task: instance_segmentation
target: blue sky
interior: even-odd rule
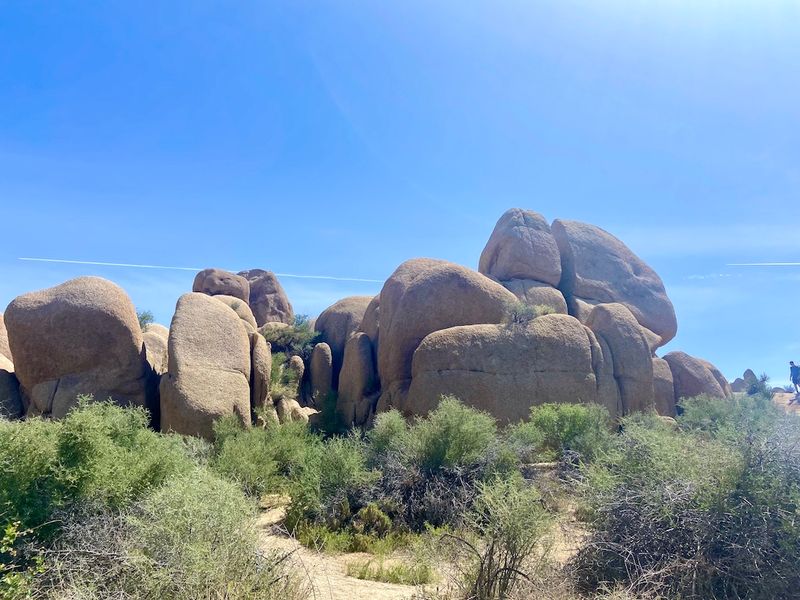
[[[679,336],[670,346],[713,360],[732,379],[749,366],[784,383],[788,359],[800,360],[800,328],[796,309],[800,267],[734,268],[734,262],[800,261],[800,4],[786,1],[573,0],[466,2],[209,2],[198,0],[153,3],[0,1],[0,308],[18,294],[83,274],[106,276],[123,286],[137,304],[168,324],[177,296],[191,288],[192,272],[22,262],[20,256],[196,267],[265,268],[278,272],[384,280],[405,258],[434,256],[474,267],[497,218],[508,208],[521,205],[546,215],[592,222],[617,235],[659,272],[677,309]],[[282,278],[296,309],[314,315],[343,295],[377,293],[381,284]]]

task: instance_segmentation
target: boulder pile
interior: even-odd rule
[[[56,418],[64,416],[82,394],[148,408],[162,430],[211,438],[215,419],[232,414],[246,427],[262,422],[315,419],[322,402],[334,398],[339,419],[347,426],[368,424],[376,413],[394,408],[411,417],[434,409],[443,395],[453,395],[507,423],[526,418],[532,406],[547,402],[597,403],[616,416],[655,409],[661,415],[674,417],[679,399],[701,393],[729,397],[733,389],[712,363],[676,351],[659,358],[654,353],[676,336],[676,315],[660,277],[619,239],[595,226],[573,221],[549,221],[530,210],[510,209],[500,218],[480,257],[478,271],[442,260],[418,258],[403,262],[386,281],[378,295],[343,298],[328,308],[315,320],[316,346],[281,356],[282,363],[273,363],[273,343],[296,326],[294,312],[275,274],[257,268],[236,273],[210,268],[197,273],[191,291],[178,300],[170,328],[155,324],[140,329],[134,307],[125,292],[110,281],[88,276],[16,298],[0,316],[0,414],[9,417],[40,415]]]

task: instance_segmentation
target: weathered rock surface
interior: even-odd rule
[[[333,362],[333,371],[332,384],[334,388],[338,388],[339,373],[341,369],[345,345],[352,334],[359,328],[367,309],[374,297],[368,296],[352,296],[340,300],[322,312],[315,322],[315,330],[321,333],[321,340],[330,346]]]
[[[11,352],[8,340],[8,336],[4,320],[3,313],[0,313],[0,354],[6,357],[9,361],[13,362],[13,358]]]
[[[481,255],[478,272],[500,281],[515,279],[533,280],[554,286],[559,284],[561,277],[561,260],[558,246],[547,222],[542,215],[534,212],[513,207],[501,216]]]
[[[725,397],[730,397],[732,393],[730,384],[718,368],[709,361],[702,359],[698,359],[710,372],[719,385]]]
[[[502,281],[503,286],[510,291],[517,297],[519,301],[531,305],[543,305],[552,308],[555,313],[560,314],[568,314],[568,309],[566,301],[560,290],[545,284],[532,280],[513,279],[513,280]]]
[[[673,376],[676,400],[696,396],[702,394],[722,398],[726,397],[725,391],[720,385],[711,370],[706,366],[706,362],[679,351],[667,353],[663,358],[668,363]]]
[[[571,313],[582,319],[587,307],[580,307],[580,302],[592,305],[607,303],[622,303],[631,311],[639,323],[657,337],[657,341],[650,345],[664,345],[676,335],[677,323],[673,307],[667,295],[660,277],[622,242],[599,227],[574,221],[555,220],[551,229],[559,248],[562,264],[562,276],[559,287],[566,297]]]
[[[267,343],[262,335],[258,333],[250,333],[251,355],[251,407],[253,411],[260,409],[265,409],[272,404],[269,396],[271,379],[272,362],[271,345]]]
[[[380,295],[376,295],[369,303],[363,317],[359,330],[367,334],[376,348],[379,341],[380,317]]]
[[[357,332],[349,339],[345,348],[342,370],[340,376],[337,403],[337,410],[342,421],[347,425],[362,425],[368,420],[374,398],[372,397],[379,387],[375,365],[373,346],[369,336],[363,332]]]
[[[250,340],[245,326],[236,313],[222,303],[201,293],[186,293],[179,299],[170,329],[169,344],[169,372],[161,378],[161,430],[205,437],[210,440],[213,435],[212,425],[215,420],[230,414],[238,416],[244,426],[249,426],[251,394],[250,386],[251,366],[251,353]]]
[[[149,371],[144,355],[142,335],[135,309],[126,293],[114,283],[98,277],[80,277],[51,288],[19,296],[9,305],[4,315],[11,353],[15,358],[14,365],[23,396],[30,401],[32,413],[61,418],[76,404],[77,395],[92,394],[99,400],[113,399],[118,404],[148,406],[146,388]]]
[[[164,374],[168,369],[168,338],[164,338],[159,332],[154,332],[147,330],[142,336],[145,353],[145,357],[152,370],[158,375]]]
[[[14,367],[10,360],[4,355],[0,354],[0,418],[12,419],[16,419],[20,418],[24,415],[25,409],[23,401],[19,391],[19,384],[14,371]]]
[[[672,372],[669,365],[665,360],[655,357],[653,361],[654,391],[654,398],[655,408],[658,414],[662,416],[673,417],[676,415],[676,401],[674,384]]]
[[[214,295],[213,298],[221,302],[233,310],[244,323],[248,333],[255,333],[257,328],[256,320],[248,304],[240,299],[235,297],[222,294]]]
[[[200,292],[211,296],[220,295],[232,296],[249,303],[250,287],[248,280],[241,276],[224,270],[218,269],[210,268],[199,272],[196,276],[192,288],[194,292]]]
[[[322,342],[315,345],[311,357],[309,366],[312,401],[318,406],[327,399],[333,389],[332,384],[332,380],[333,362],[331,348],[327,343]]]
[[[246,279],[250,285],[249,303],[259,327],[268,322],[281,322],[291,325],[294,321],[294,311],[283,288],[274,273],[259,269],[253,269],[239,272],[238,275]]]
[[[747,387],[743,379],[744,378],[736,378],[731,384],[731,388],[732,392],[741,393],[746,391]]]
[[[547,315],[535,319],[525,325],[481,325],[459,326],[436,331],[427,336],[414,354],[412,383],[405,404],[399,408],[406,414],[424,414],[436,407],[442,395],[453,394],[467,404],[488,412],[505,423],[527,418],[531,405],[550,402],[605,404],[614,415],[617,407],[609,405],[614,399],[600,397],[597,373],[603,358],[597,341],[588,329],[573,317],[565,315]]]
[[[618,384],[624,414],[651,409],[653,405],[653,364],[648,343],[640,326],[631,312],[625,305],[617,303],[596,306],[585,323],[597,336],[605,341],[610,350],[613,367],[614,377]]]
[[[143,333],[152,333],[160,336],[167,340],[169,336],[169,329],[163,325],[156,323],[152,323],[147,325]]]
[[[462,325],[502,322],[507,315],[509,307],[517,302],[516,297],[498,283],[473,270],[445,261],[421,258],[409,260],[399,266],[384,284],[380,296],[380,339],[377,356],[378,372],[382,387],[380,409],[401,405],[411,379],[413,353],[426,336],[436,331]]]

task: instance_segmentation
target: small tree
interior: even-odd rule
[[[137,316],[140,328],[143,332],[146,331],[148,326],[154,323],[154,316],[152,312],[148,310],[143,311],[137,311]]]

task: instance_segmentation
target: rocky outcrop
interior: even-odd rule
[[[23,401],[19,391],[19,384],[14,371],[14,367],[10,360],[4,355],[0,355],[0,418],[11,419],[19,419],[24,415],[25,409]]]
[[[313,349],[309,366],[312,403],[318,406],[327,399],[333,390],[332,381],[333,362],[331,349],[328,344],[323,342],[315,345]]]
[[[168,366],[168,338],[164,338],[160,333],[149,331],[142,334],[145,357],[152,370],[159,376],[167,372]]]
[[[251,419],[250,397],[251,355],[250,339],[244,324],[236,313],[222,303],[201,293],[186,293],[179,299],[170,329],[169,344],[169,371],[161,380],[161,430],[204,437],[210,440],[213,436],[213,421],[230,414],[238,416],[243,425],[249,426]]]
[[[255,333],[257,328],[255,318],[250,308],[247,303],[236,297],[221,294],[213,296],[214,299],[221,302],[233,310],[242,321],[249,334],[250,333]]]
[[[504,213],[498,222],[481,255],[479,263],[479,272],[498,281],[517,280],[531,280],[557,287],[561,279],[561,262],[559,248],[547,222],[542,215],[528,210],[513,208]]]
[[[698,359],[708,370],[712,375],[719,385],[725,397],[730,397],[732,394],[732,390],[730,384],[718,368],[709,361],[702,359]]]
[[[596,226],[575,221],[555,220],[551,228],[560,252],[562,268],[562,275],[559,287],[566,297],[571,313],[583,321],[587,318],[593,305],[608,303],[622,303],[631,311],[639,324],[647,330],[646,334],[653,350],[674,338],[677,330],[677,323],[673,307],[666,293],[663,283],[657,274],[618,239]]]
[[[112,282],[96,277],[80,277],[51,288],[18,296],[8,307],[4,315],[17,378],[23,395],[30,404],[30,413],[62,418],[75,405],[78,395],[91,394],[98,400],[110,399],[121,405],[148,406],[146,387],[150,371],[144,356],[142,335],[134,306],[125,292]]]
[[[628,414],[632,412],[649,410],[653,408],[653,365],[650,353],[650,348],[640,326],[631,312],[621,303],[597,305],[588,316],[586,324],[595,334],[607,344],[610,351],[614,376],[619,388],[623,414]]]
[[[461,325],[503,322],[510,306],[517,302],[516,297],[498,283],[471,269],[445,261],[421,258],[407,261],[399,266],[384,284],[380,296],[380,338],[377,355],[378,372],[382,387],[380,410],[393,406],[401,408],[412,376],[412,361],[415,351],[425,337],[433,332]]]
[[[758,383],[758,378],[752,369],[747,369],[741,378],[736,378],[730,385],[731,392],[742,393],[746,393],[750,387]]]
[[[249,304],[259,327],[269,322],[282,322],[290,325],[294,323],[294,311],[283,288],[274,273],[259,269],[252,269],[237,273],[248,281],[250,289],[249,296]]]
[[[365,312],[358,330],[367,334],[375,347],[379,341],[380,317],[380,295],[376,295],[369,303]]]
[[[250,334],[251,354],[251,378],[250,382],[251,392],[251,408],[255,412],[271,408],[270,389],[272,365],[272,359],[271,346],[260,333]]]
[[[330,346],[333,361],[332,382],[333,387],[338,387],[339,373],[341,369],[345,346],[351,335],[359,328],[368,307],[373,300],[372,296],[351,296],[338,301],[321,313],[315,323],[315,330],[321,334],[321,340]]]
[[[657,413],[662,416],[673,417],[676,415],[676,400],[673,376],[669,364],[665,360],[656,357],[652,359],[653,363],[654,391],[654,402]]]
[[[362,425],[366,423],[377,398],[375,394],[379,387],[375,365],[373,346],[369,336],[363,332],[357,332],[349,339],[345,348],[342,370],[340,376],[337,403],[337,411],[342,422],[347,425]]]
[[[701,360],[679,351],[667,353],[663,358],[668,363],[673,376],[676,400],[704,394],[715,397],[724,398],[729,395],[719,382],[712,371],[707,367],[707,361]]]
[[[145,333],[152,333],[160,336],[167,340],[169,335],[169,329],[161,324],[156,323],[152,323],[147,325],[143,331]]]
[[[407,414],[424,414],[436,407],[442,395],[453,394],[467,404],[488,412],[503,422],[513,422],[527,418],[532,405],[550,402],[575,403],[597,403],[606,406],[613,415],[618,410],[614,395],[603,397],[600,390],[609,389],[599,379],[599,372],[608,373],[602,363],[606,360],[594,335],[575,318],[565,315],[546,315],[532,320],[528,324],[512,326],[491,324],[460,326],[439,330],[427,336],[414,354],[412,380],[406,403],[401,409]]]
[[[224,270],[218,269],[210,268],[199,272],[196,276],[193,283],[193,291],[203,293],[211,296],[222,295],[232,296],[248,303],[250,294],[250,286],[248,280],[241,276]]]
[[[3,313],[0,313],[0,354],[6,358],[13,363],[13,360],[8,340],[8,336],[5,324],[4,319]]]

